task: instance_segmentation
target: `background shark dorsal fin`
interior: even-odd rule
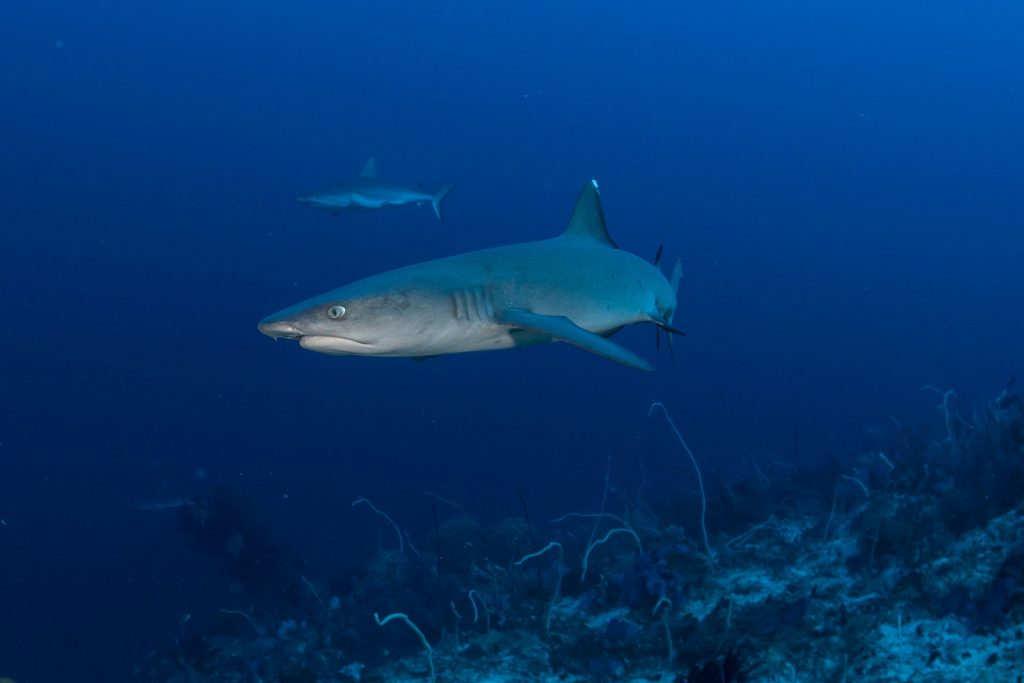
[[[583,187],[578,196],[575,206],[564,235],[595,240],[613,248],[618,248],[608,233],[605,223],[603,208],[596,180],[590,180]]]
[[[365,163],[360,172],[360,177],[369,178],[373,178],[377,176],[376,163],[376,157],[370,157]]]

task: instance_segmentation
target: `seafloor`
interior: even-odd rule
[[[359,567],[322,582],[304,576],[299,562],[271,539],[238,498],[226,489],[182,507],[180,522],[191,544],[221,557],[238,593],[204,632],[183,627],[174,645],[138,664],[136,680],[174,683],[228,681],[298,683],[357,681],[687,681],[691,682],[1024,681],[1024,405],[1011,384],[995,399],[970,408],[953,391],[937,393],[941,426],[935,435],[897,425],[871,435],[870,444],[854,457],[799,468],[774,457],[751,458],[746,476],[729,482],[707,482],[704,525],[699,487],[649,501],[640,494],[612,496],[604,509],[578,512],[544,523],[521,516],[486,527],[449,500],[435,501],[435,535],[419,549],[380,512],[389,545]],[[680,442],[680,461],[697,482],[685,445]]]

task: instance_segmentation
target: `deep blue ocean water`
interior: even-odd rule
[[[598,505],[608,456],[616,479],[635,482],[641,469],[679,465],[678,447],[664,422],[646,419],[652,400],[666,403],[709,474],[725,477],[753,450],[805,462],[861,449],[867,431],[891,420],[940,427],[932,385],[987,399],[1024,368],[1024,235],[1024,6],[1010,2],[799,3],[227,2],[11,2],[0,7],[0,674],[22,681],[124,681],[147,651],[169,646],[182,611],[201,622],[223,605],[228,583],[215,561],[188,549],[171,515],[137,505],[198,495],[225,484],[258,503],[260,513],[306,562],[307,575],[321,578],[376,548],[380,526],[351,500],[367,495],[418,539],[431,533],[429,491],[451,498],[486,521],[521,512],[521,497],[537,520]],[[309,296],[388,268],[472,249],[553,236],[563,229],[579,187],[588,177],[600,180],[610,231],[620,246],[650,259],[660,244],[684,265],[674,366],[648,326],[625,330],[615,340],[656,363],[657,372],[641,374],[562,344],[428,360],[333,358],[267,339],[255,329],[260,318]],[[382,175],[438,186],[455,181],[444,226],[425,208],[332,217],[293,203],[295,194],[355,171],[374,154]],[[658,486],[693,487],[683,469],[663,477]]]

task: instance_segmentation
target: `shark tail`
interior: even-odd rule
[[[672,325],[675,309],[667,312],[667,314],[660,321],[656,321],[657,325],[655,329],[656,333],[656,350],[660,350],[661,331],[665,330],[667,346],[674,365],[675,362],[675,355],[674,350],[673,335],[684,335],[684,333],[676,328]],[[679,285],[683,275],[681,260],[676,260],[670,279],[670,285],[673,291],[678,296]],[[656,264],[660,264],[662,252],[660,247],[655,260]]]
[[[679,287],[683,274],[681,259],[677,259],[670,278],[670,286],[678,298]],[[674,315],[674,309],[672,313],[668,318],[668,322],[671,323]]]
[[[445,222],[442,203],[449,193],[454,188],[454,184],[449,184],[437,192],[433,197],[431,201],[433,209],[438,219],[441,223]]]

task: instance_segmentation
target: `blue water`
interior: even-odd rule
[[[520,493],[537,520],[599,504],[607,457],[621,480],[639,479],[639,468],[680,461],[667,426],[645,417],[651,401],[665,401],[711,476],[727,476],[753,449],[804,462],[860,449],[868,429],[888,422],[939,423],[930,384],[988,398],[1024,365],[1024,269],[1024,6],[1010,2],[799,3],[223,2],[34,2],[0,4],[0,673],[22,681],[125,680],[147,651],[171,646],[182,611],[201,621],[227,602],[227,581],[216,561],[190,549],[171,515],[135,507],[231,486],[258,504],[261,517],[306,560],[305,574],[321,578],[377,547],[379,526],[351,500],[363,494],[401,521],[414,540],[431,533],[429,490],[453,499],[486,521],[521,512]],[[675,366],[647,326],[623,331],[615,339],[658,365],[653,375],[629,370],[563,344],[414,361],[326,357],[260,335],[254,326],[265,315],[330,288],[392,267],[471,249],[553,236],[563,228],[580,185],[590,177],[601,183],[610,233],[622,247],[649,258],[661,244],[684,264]],[[334,217],[292,203],[293,195],[354,172],[373,154],[382,175],[436,186],[455,181],[444,226],[425,208]]]

